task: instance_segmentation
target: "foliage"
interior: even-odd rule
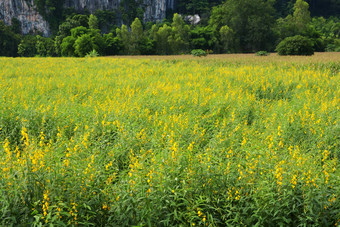
[[[94,49],[100,54],[103,54],[108,47],[106,46],[113,44],[108,42],[110,41],[101,37],[100,30],[96,29],[91,29],[81,26],[75,28],[71,29],[71,35],[63,39],[61,45],[61,52],[62,56],[75,56],[84,57],[88,53]]]
[[[37,54],[36,43],[36,39],[34,36],[28,35],[30,36],[24,36],[22,40],[21,40],[19,45],[18,46],[17,50],[17,54],[22,57],[33,57]]]
[[[122,16],[123,23],[128,24],[132,23],[135,17],[139,18],[143,20],[144,14],[144,9],[140,7],[142,5],[142,1],[140,0],[121,0],[120,3],[120,9],[119,9]]]
[[[97,51],[93,49],[92,51],[87,54],[86,53],[86,57],[98,57],[99,55]]]
[[[90,35],[88,34],[84,34],[82,35],[76,39],[74,46],[75,48],[75,54],[80,57],[83,57],[92,50],[94,50],[98,47],[93,43],[93,41]]]
[[[95,15],[91,14],[89,17],[89,22],[88,22],[89,24],[89,28],[92,29],[98,29],[99,27],[98,23],[98,19]]]
[[[190,35],[189,33],[190,39],[190,45],[191,49],[205,49],[203,50],[210,49],[210,50],[214,49],[217,44],[218,41],[214,33],[215,32],[213,28],[208,26],[195,26],[194,28],[190,30]]]
[[[172,16],[174,12],[180,13],[182,15],[193,15],[197,14],[200,15],[201,19],[201,23],[203,23],[203,25],[207,25],[206,24],[209,19],[212,7],[216,6],[222,3],[222,0],[177,0],[175,3],[175,7],[174,11],[170,11],[171,12],[172,12],[171,16]]]
[[[154,42],[155,40],[156,53],[160,55],[171,54],[172,49],[169,43],[169,36],[170,36],[172,31],[171,27],[166,24],[165,24],[162,26],[157,30],[156,25],[154,25],[152,29],[153,37]]]
[[[294,5],[293,8],[293,14],[289,14],[286,18],[279,18],[277,21],[277,31],[279,38],[279,39],[283,40],[284,38],[297,35],[301,35],[307,32],[309,24],[311,20],[309,9],[309,6],[307,2],[303,0],[297,0]]]
[[[40,35],[36,36],[36,43],[35,45],[37,52],[38,55],[44,57],[50,56],[55,56],[55,48],[53,40],[50,38],[41,37],[42,36],[38,36]]]
[[[335,39],[334,38],[333,43],[328,44],[326,48],[325,47],[325,51],[332,52],[340,52],[340,39]]]
[[[306,27],[311,20],[309,9],[309,4],[303,0],[297,0],[293,8],[294,10],[292,18],[294,24],[297,30],[298,30],[302,31],[306,29]]]
[[[59,27],[58,35],[63,37],[64,38],[67,36],[71,35],[71,30],[74,28],[81,26],[87,28],[88,28],[89,21],[89,17],[86,15],[75,15],[71,17],[68,17],[65,22],[62,23]]]
[[[279,55],[313,55],[314,53],[313,45],[310,39],[307,38],[299,35],[292,37],[288,37],[279,43],[276,49]]]
[[[195,49],[191,51],[191,55],[198,57],[207,56],[207,52],[201,49]]]
[[[235,39],[236,43],[239,43],[239,47],[237,47],[237,51],[250,52],[256,51],[262,49],[269,50],[271,49],[270,40],[273,39],[273,32],[274,16],[275,12],[272,1],[258,0],[231,0],[223,2],[223,4],[213,9],[209,24],[217,30],[215,31],[220,31],[221,27],[227,25],[235,34]]]
[[[141,54],[140,48],[140,44],[143,39],[144,39],[144,35],[143,26],[141,22],[138,18],[135,18],[131,25],[130,39],[129,50],[128,49],[129,54],[137,55]]]
[[[254,54],[257,56],[268,56],[271,54],[269,52],[265,51],[259,51]]]
[[[116,30],[117,38],[121,41],[122,45],[122,49],[121,54],[129,54],[129,50],[131,41],[131,37],[129,31],[128,32],[128,27],[126,25],[122,25],[120,30],[118,27]]]
[[[189,46],[189,33],[190,29],[188,25],[186,25],[182,18],[179,14],[175,13],[173,17],[173,21],[171,25],[171,32],[168,38],[169,45],[171,46],[173,54],[177,54],[184,53],[188,50]]]
[[[60,44],[61,50],[61,55],[65,57],[67,56],[70,57],[74,56],[75,49],[74,45],[76,40],[76,38],[72,36],[67,36],[67,37],[63,39],[61,45]]]
[[[15,56],[17,55],[17,51],[20,40],[19,36],[12,31],[11,27],[7,26],[0,20],[0,56]]]
[[[139,45],[139,50],[141,55],[150,55],[155,54],[154,45],[154,41],[151,39],[147,37],[143,37],[140,41],[139,39],[138,47]]]
[[[96,10],[95,13],[95,15],[98,19],[98,23],[99,29],[105,33],[107,33],[111,31],[116,26],[117,22],[117,13],[116,11],[102,10]]]
[[[122,42],[119,38],[115,37],[114,37],[113,33],[108,33],[110,34],[104,34],[103,37],[105,43],[104,52],[105,55],[118,55],[120,52],[122,48]]]
[[[326,38],[340,38],[340,19],[338,18],[333,17],[325,19],[326,18],[320,17],[314,17],[316,18],[312,18],[311,25],[316,31],[320,33]]]
[[[233,30],[226,25],[224,27],[223,25],[219,31],[220,41],[220,42],[222,53],[227,53],[236,52],[236,51],[239,46],[236,39],[235,38],[235,34]]]
[[[206,58],[187,59],[176,57],[156,60],[119,58],[0,58],[0,96],[4,101],[0,103],[0,226],[160,226],[336,226],[339,220],[340,207],[339,136],[339,54],[329,53],[309,57],[289,58],[273,56],[266,58],[256,58],[252,55],[243,56],[237,55],[212,59]]]

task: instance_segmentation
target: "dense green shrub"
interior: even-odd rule
[[[207,56],[207,52],[201,49],[195,49],[191,51],[191,55],[198,57]]]
[[[94,49],[85,56],[87,57],[98,57],[99,56],[98,52]]]
[[[279,55],[313,55],[314,53],[313,45],[311,41],[307,38],[300,35],[296,35],[298,36],[288,37],[284,39],[284,40],[280,42],[276,48],[276,52],[277,51]]]
[[[268,56],[271,54],[266,51],[259,51],[254,54],[257,56]]]
[[[325,47],[325,51],[330,52],[340,52],[340,39],[335,39],[333,42],[333,43],[328,44],[326,48]]]

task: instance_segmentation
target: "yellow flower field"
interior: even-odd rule
[[[292,226],[302,225],[335,226],[340,222],[340,72],[340,54],[334,54],[328,59],[326,54],[312,57],[282,58],[278,56],[225,59],[216,57],[171,59],[131,58],[0,58],[0,226],[36,225],[155,226],[223,226],[229,225]]]

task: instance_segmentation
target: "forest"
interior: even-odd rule
[[[71,9],[63,9],[58,1],[36,0],[35,3],[40,14],[49,22],[52,32],[51,37],[44,37],[40,34],[34,34],[22,35],[19,20],[13,17],[11,25],[6,25],[0,20],[0,56],[24,57],[47,56],[83,57],[91,54],[103,56],[112,55],[159,55],[188,54],[193,50],[200,49],[210,53],[252,53],[260,51],[276,52],[280,43],[288,38],[303,40],[313,52],[340,51],[340,21],[339,17],[340,5],[338,0],[228,0],[224,1],[216,0],[211,1],[205,0],[176,1],[176,7],[172,10],[168,10],[166,18],[160,22],[143,22],[143,8],[139,7],[137,2],[133,0],[123,0],[124,6],[115,11],[98,10],[94,13],[86,12],[80,14]],[[200,23],[193,23],[190,19],[190,15],[200,15]]]

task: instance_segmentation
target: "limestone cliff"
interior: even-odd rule
[[[38,12],[34,4],[34,0],[0,0],[0,20],[4,21],[7,24],[11,24],[12,18],[17,18],[21,23],[22,32],[25,34],[32,32],[41,32],[46,36],[50,35],[50,29],[48,23]],[[121,0],[64,0],[64,8],[74,8],[78,12],[84,12],[82,11],[87,10],[93,13],[98,9],[105,10],[111,10],[118,9],[120,5]],[[159,21],[166,17],[166,10],[170,8],[174,8],[174,0],[142,0],[142,6],[144,9],[144,21]]]
[[[35,10],[33,0],[0,0],[0,20],[4,21],[5,24],[11,24],[12,18],[17,18],[21,23],[21,27],[23,34],[27,34],[31,32],[42,32],[45,36],[49,35],[50,31],[48,23],[44,20],[42,16]]]

